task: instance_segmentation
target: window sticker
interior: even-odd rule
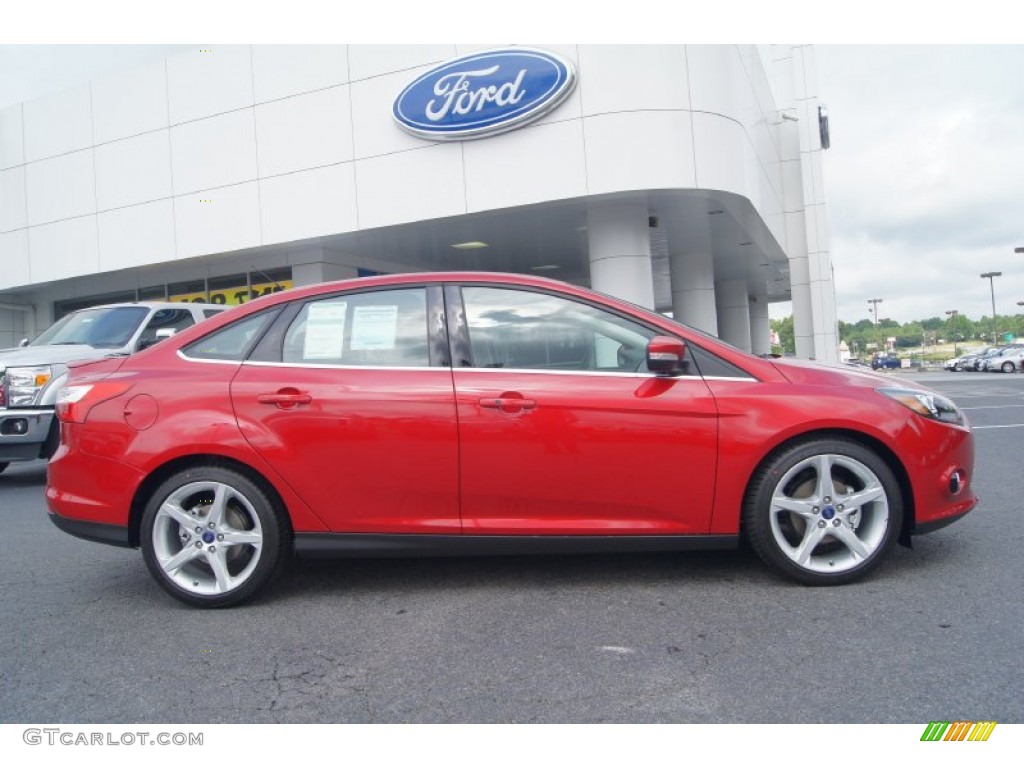
[[[329,359],[340,360],[342,356],[347,307],[347,301],[326,301],[309,305],[303,351],[303,358],[307,360]]]
[[[395,304],[381,306],[357,306],[354,311],[350,349],[354,351],[359,350],[392,350],[396,347],[398,308]]]

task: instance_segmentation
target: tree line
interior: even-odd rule
[[[880,318],[876,324],[869,319],[863,319],[855,323],[838,322],[839,340],[846,341],[851,353],[863,356],[874,349],[886,349],[888,338],[894,338],[896,350],[932,346],[939,344],[955,344],[973,348],[992,341],[992,319],[988,315],[975,320],[961,314],[944,317],[934,317],[901,324],[889,318]],[[791,315],[785,318],[771,321],[771,327],[779,336],[778,352],[795,354],[793,319]],[[996,334],[1001,341],[1008,333],[1013,337],[1024,334],[1024,315],[997,315],[995,319]]]

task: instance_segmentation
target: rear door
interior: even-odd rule
[[[242,432],[253,446],[330,528],[337,532],[416,533],[457,533],[460,527],[458,504],[458,446],[452,378],[447,358],[440,287],[402,287],[326,295],[290,308],[284,312],[231,382],[231,396]]]

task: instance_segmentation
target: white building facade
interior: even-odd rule
[[[437,94],[459,86],[493,103],[512,102],[528,90],[513,69],[502,87],[473,86],[492,69],[486,48],[460,45],[212,46],[183,53],[26,103],[0,107],[0,348],[40,332],[57,316],[80,306],[132,299],[210,300],[235,304],[267,290],[374,273],[466,269],[541,274],[594,288],[664,312],[757,354],[769,353],[769,303],[792,300],[798,357],[837,360],[836,320],[821,158],[824,139],[811,46],[630,46],[565,44],[505,48],[565,63],[572,77],[558,97],[518,124],[468,137],[416,134],[395,119],[396,99],[420,79]],[[443,71],[458,77],[437,84]]]

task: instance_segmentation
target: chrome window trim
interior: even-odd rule
[[[323,369],[342,370],[409,371],[443,371],[476,374],[506,373],[575,376],[615,377],[649,379],[721,381],[758,382],[758,379],[751,377],[738,377],[690,375],[670,377],[661,377],[650,373],[607,371],[582,371],[539,369],[492,368],[434,366],[363,366],[336,364],[293,363],[245,360],[241,361],[191,358],[178,349],[176,353],[184,361],[206,364],[225,364],[258,367]]]

